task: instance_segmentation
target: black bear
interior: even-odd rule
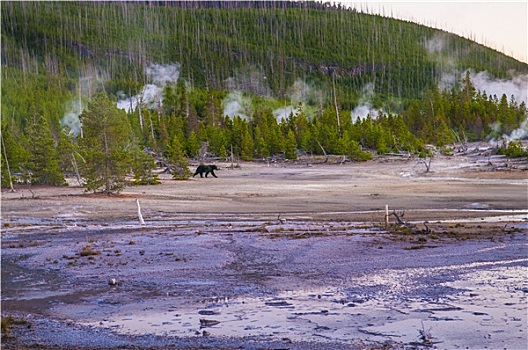
[[[194,174],[193,177],[197,175],[198,173],[203,179],[203,173],[205,173],[205,177],[207,178],[208,174],[211,173],[216,179],[217,177],[214,172],[214,170],[218,170],[217,166],[215,165],[206,165],[200,164],[202,165],[199,165]]]

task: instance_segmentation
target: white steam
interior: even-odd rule
[[[438,32],[430,38],[425,40],[424,47],[428,54],[429,59],[434,62],[442,74],[437,79],[437,83],[440,90],[449,90],[455,86],[459,81],[460,72],[456,65],[456,61],[452,56],[447,46],[449,38],[446,33]]]
[[[81,101],[77,99],[77,100],[70,101],[68,110],[64,116],[61,120],[61,124],[63,128],[69,129],[69,135],[78,136],[81,132],[81,124],[79,116],[82,112],[81,110],[82,106]]]
[[[525,139],[528,138],[528,119],[526,119],[521,123],[519,128],[512,131],[511,133],[507,138],[508,141]]]
[[[359,120],[363,120],[367,118],[369,116],[373,119],[377,119],[379,116],[379,110],[373,108],[371,104],[367,102],[353,109],[351,113],[352,123],[356,123]]]
[[[145,70],[148,79],[151,83],[144,86],[138,95],[129,97],[122,93],[118,94],[117,108],[123,109],[129,113],[136,109],[139,104],[148,108],[151,109],[157,108],[158,104],[162,103],[163,95],[162,97],[163,88],[169,83],[176,83],[179,77],[180,71],[180,63],[166,65],[154,64],[149,65]]]
[[[489,98],[495,96],[500,100],[505,93],[509,101],[512,96],[518,104],[522,102],[528,105],[528,75],[516,75],[512,72],[510,72],[511,79],[494,79],[485,71],[476,73],[471,69],[469,69],[471,81],[476,90],[482,93],[486,93]],[[442,72],[438,80],[438,86],[440,90],[449,90],[462,81],[465,77],[467,70],[463,72],[457,67],[456,61],[450,54],[447,44],[448,36],[440,32],[424,42],[424,46],[428,53],[430,59],[435,62]],[[523,139],[528,137],[528,118],[521,123],[519,128],[510,133],[510,135],[503,135],[502,139],[509,141],[514,140]],[[501,124],[497,122],[491,125],[495,135],[500,134]]]
[[[283,120],[287,120],[288,119],[290,115],[295,115],[298,113],[299,109],[291,106],[286,106],[288,107],[279,108],[273,111],[272,113],[279,123]]]
[[[248,121],[250,120],[251,110],[251,100],[248,98],[243,96],[240,91],[233,91],[224,99],[222,103],[223,107],[223,115],[231,118],[232,119],[237,116]]]
[[[444,50],[446,43],[446,35],[442,33],[436,33],[434,36],[429,39],[425,41],[424,45],[429,54],[442,53],[444,52]]]
[[[279,123],[283,120],[287,120],[291,114],[295,115],[299,113],[300,108],[299,106],[315,105],[319,106],[323,104],[323,95],[322,91],[309,85],[301,79],[297,79],[292,86],[288,88],[287,93],[290,99],[290,105],[276,109],[272,113]]]
[[[351,117],[352,123],[356,123],[358,121],[366,119],[369,116],[374,119],[376,119],[380,116],[380,112],[383,113],[382,109],[375,109],[369,101],[373,100],[374,94],[374,83],[369,83],[363,87],[360,99],[359,100],[360,105],[359,105],[351,111]]]
[[[152,64],[146,68],[146,73],[148,78],[149,77],[153,84],[163,87],[167,85],[167,83],[172,82],[177,82],[180,72],[180,63],[165,65],[156,64]]]
[[[258,68],[253,66],[247,66],[244,68],[239,69],[234,77],[231,77],[225,80],[225,87],[230,91],[240,91],[249,92],[256,95],[261,96],[266,96],[271,97],[272,95],[270,88],[269,88],[266,75],[262,68]]]
[[[492,79],[486,71],[475,73],[470,71],[470,75],[471,81],[474,87],[481,92],[486,92],[488,97],[495,96],[499,99],[505,94],[509,101],[512,96],[518,104],[521,102],[528,103],[528,75],[512,75],[511,80],[497,79]],[[528,119],[525,119],[518,128],[514,130],[509,135],[503,134],[501,139],[508,141],[524,139],[528,137]],[[491,127],[495,134],[500,133],[500,123],[496,122]]]
[[[500,99],[503,94],[506,94],[508,101],[512,95],[518,103],[523,102],[528,103],[528,75],[519,75],[513,76],[508,80],[491,78],[486,71],[482,71],[475,74],[474,72],[470,71],[470,75],[471,81],[475,88],[481,92],[485,92],[489,97],[495,95]]]
[[[79,115],[82,113],[83,107],[83,101],[91,98],[92,94],[96,92],[105,79],[108,79],[103,72],[97,72],[92,69],[89,76],[80,78],[76,88],[77,90],[77,98],[70,101],[64,106],[66,111],[61,121],[61,126],[69,131],[69,135],[77,136],[82,133],[82,125],[79,119]]]
[[[308,84],[302,80],[297,79],[293,84],[287,91],[288,95],[290,98],[290,102],[292,106],[296,106],[300,103],[307,105],[321,105],[323,102],[323,95],[322,91]]]

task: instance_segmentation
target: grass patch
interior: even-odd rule
[[[85,257],[90,256],[100,255],[101,253],[98,251],[93,250],[91,246],[87,245],[88,246],[84,246],[79,254],[81,257]]]
[[[415,250],[422,249],[426,248],[426,246],[422,244],[418,245],[407,247],[402,248],[405,250]]]
[[[10,331],[13,325],[27,325],[29,329],[30,325],[30,324],[27,320],[23,319],[18,319],[11,316],[6,316],[8,317],[2,317],[1,320],[1,328],[2,338],[11,336],[10,335]]]

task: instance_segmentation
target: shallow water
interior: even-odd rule
[[[133,307],[103,320],[94,320],[85,324],[100,327],[107,327],[121,334],[151,334],[180,336],[209,335],[223,337],[235,337],[256,336],[267,339],[285,339],[324,342],[329,341],[352,342],[355,338],[381,342],[388,340],[406,343],[419,343],[422,330],[439,348],[497,348],[521,348],[527,344],[527,298],[528,288],[526,277],[528,259],[517,259],[509,261],[491,262],[429,268],[387,269],[343,285],[312,289],[285,290],[274,295],[233,298],[217,298],[200,305],[193,304],[182,307],[167,307],[171,302],[171,297],[144,305],[139,309]]]

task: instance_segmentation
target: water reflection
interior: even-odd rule
[[[442,348],[498,346],[512,348],[522,348],[526,343],[526,320],[528,287],[526,278],[528,258],[501,262],[480,262],[462,265],[392,270],[388,269],[375,274],[356,279],[338,287],[333,286],[300,290],[286,290],[272,296],[258,296],[229,299],[225,298],[212,299],[201,305],[193,304],[162,311],[168,300],[151,304],[152,309],[119,314],[110,319],[90,323],[95,326],[104,326],[124,334],[140,334],[153,333],[158,335],[240,337],[258,336],[267,339],[290,339],[294,341],[339,341],[345,343],[360,339],[375,341],[395,340],[406,343],[419,342],[420,331],[425,329]],[[440,283],[435,283],[437,275],[443,275]],[[452,274],[453,278],[446,278],[445,274]]]

